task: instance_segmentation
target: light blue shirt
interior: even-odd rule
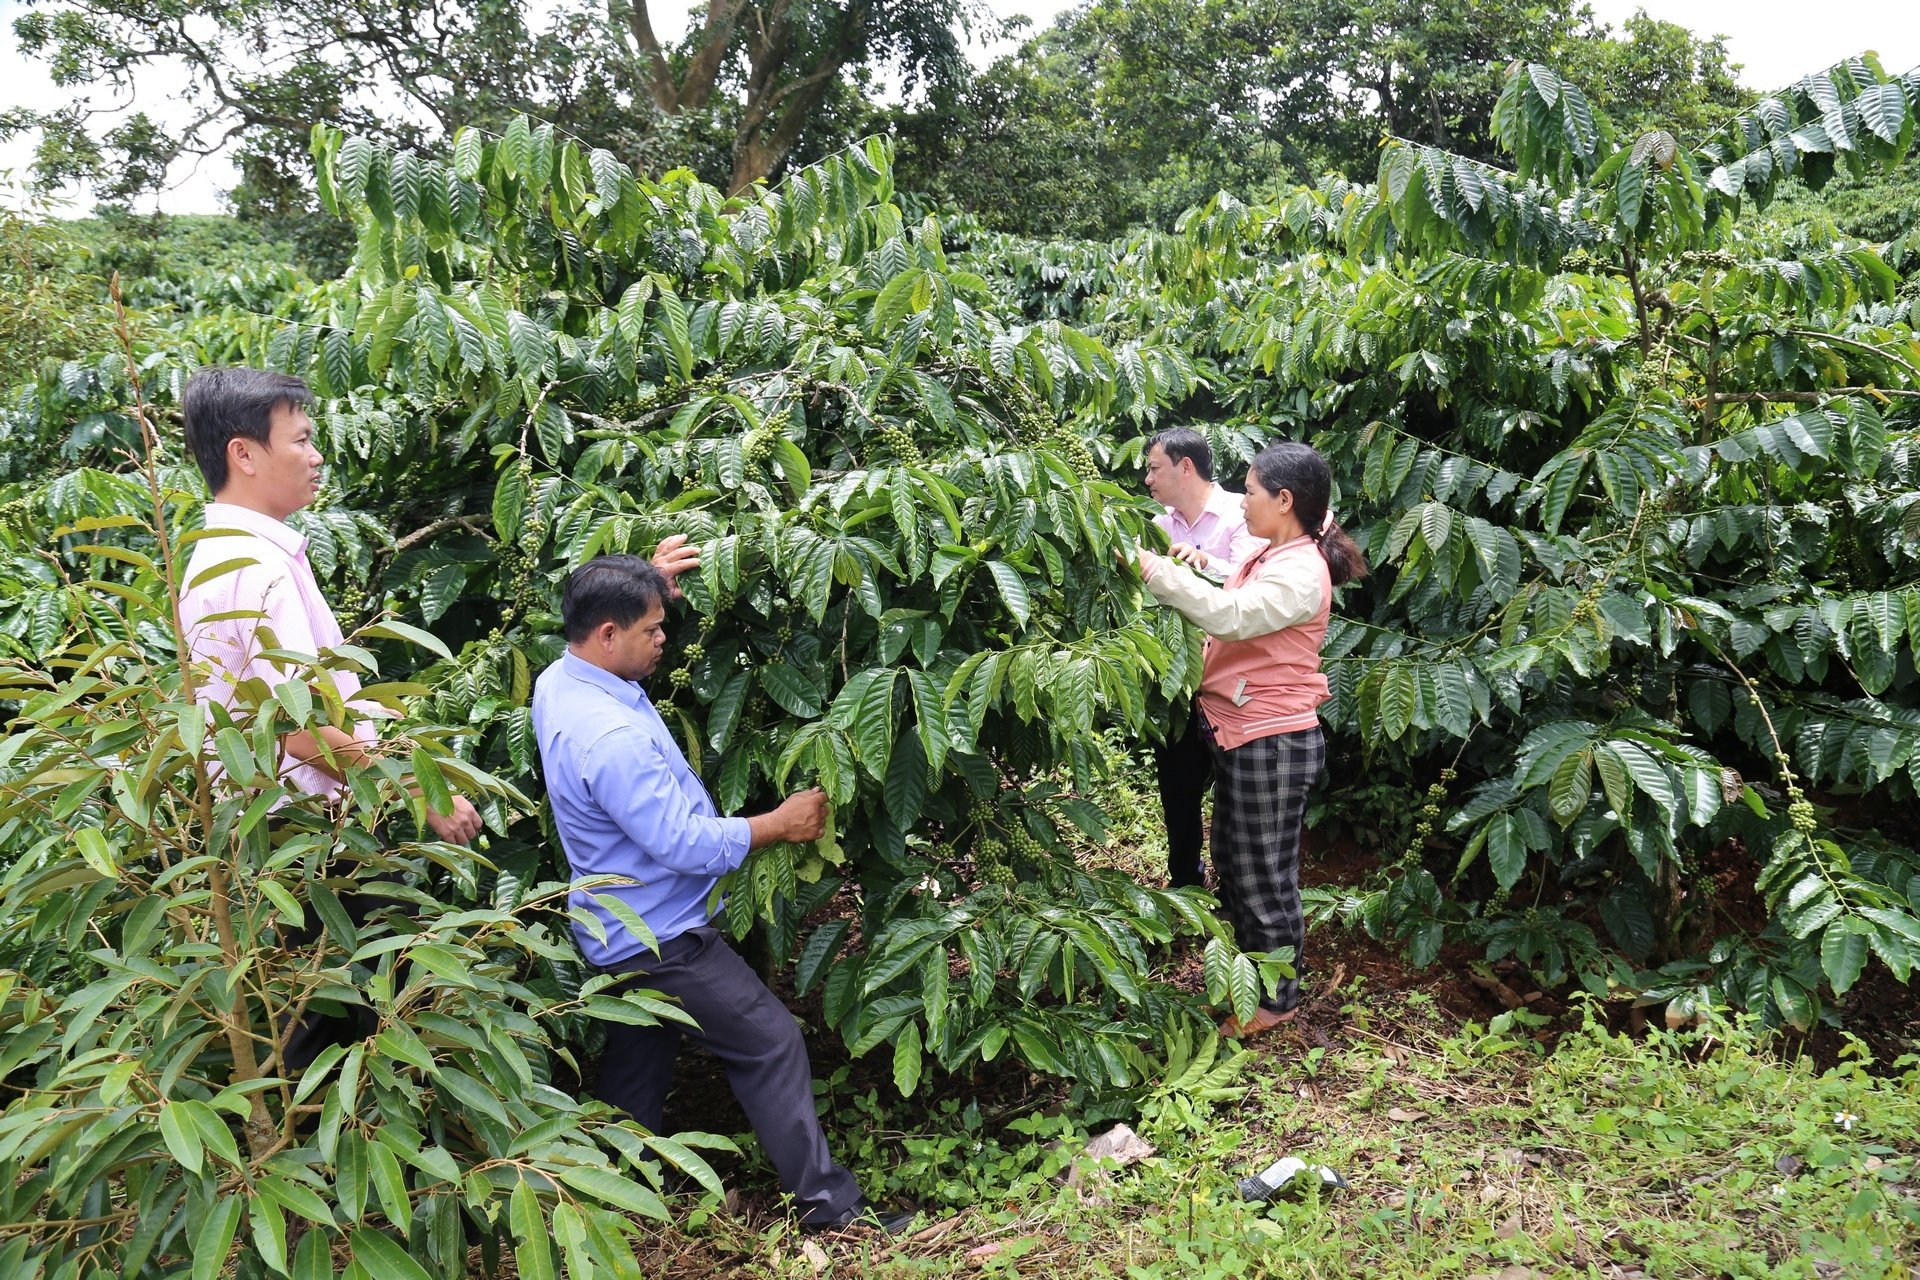
[[[722,817],[643,688],[568,652],[539,676],[532,700],[533,721],[555,823],[575,881],[609,875],[631,878],[637,884],[574,891],[571,903],[590,911],[605,927],[604,943],[578,922],[573,929],[584,955],[594,965],[617,965],[635,957],[647,946],[591,895],[611,894],[626,902],[662,943],[708,921],[707,901],[716,879],[743,862],[751,846],[748,820]]]

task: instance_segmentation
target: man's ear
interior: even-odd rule
[[[239,473],[251,476],[256,474],[257,467],[254,452],[259,443],[243,435],[235,435],[227,441],[226,452],[229,474]]]

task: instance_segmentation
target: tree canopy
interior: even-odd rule
[[[1036,235],[1111,235],[1136,224],[1167,225],[1178,212],[1218,191],[1271,192],[1330,171],[1357,178],[1370,173],[1382,138],[1403,137],[1487,161],[1498,154],[1490,117],[1508,66],[1516,59],[1587,68],[1596,103],[1630,128],[1645,119],[1688,130],[1724,119],[1741,99],[1724,46],[1640,14],[1618,34],[1596,24],[1579,0],[1417,3],[1401,0],[1101,0],[1066,14],[965,85],[936,90],[929,105],[903,115],[902,184],[975,211],[998,227]]]
[[[0,131],[39,130],[36,178],[52,186],[86,178],[108,200],[124,201],[164,185],[169,165],[238,144],[245,181],[237,205],[270,212],[305,206],[304,146],[310,127],[324,120],[407,148],[443,144],[463,125],[498,128],[521,112],[614,150],[647,172],[687,165],[732,191],[777,173],[854,73],[887,68],[907,85],[952,82],[964,74],[959,28],[979,15],[971,0],[713,0],[677,44],[663,41],[646,0],[559,4],[538,17],[526,6],[489,0],[355,0],[323,5],[288,2],[236,6],[199,0],[54,0],[15,19],[21,49],[48,62],[57,84],[78,89],[137,90],[165,67],[187,75],[192,113],[175,127],[164,127],[144,110],[97,127],[85,99],[44,112],[15,111],[0,117]],[[845,144],[835,136],[820,151]]]

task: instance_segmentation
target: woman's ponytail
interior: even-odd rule
[[[1330,578],[1335,586],[1358,580],[1370,572],[1360,548],[1330,515],[1332,473],[1324,458],[1310,446],[1296,442],[1276,442],[1261,450],[1250,466],[1265,491],[1276,494],[1284,490],[1292,493],[1294,513],[1327,560]]]
[[[1369,568],[1359,547],[1337,522],[1329,522],[1315,539],[1327,561],[1332,585],[1338,586],[1363,578],[1368,574]]]

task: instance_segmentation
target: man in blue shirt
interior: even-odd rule
[[[720,1059],[755,1133],[808,1229],[864,1224],[899,1230],[910,1217],[877,1214],[848,1172],[833,1161],[815,1112],[810,1064],[794,1018],[711,924],[707,905],[715,881],[764,844],[818,840],[824,829],[827,799],[818,788],[796,793],[771,812],[749,817],[723,818],[639,682],[653,673],[665,648],[665,604],[677,592],[669,576],[697,564],[697,551],[669,538],[654,563],[627,555],[601,557],[574,571],[565,588],[561,612],[569,651],[540,675],[533,697],[533,717],[554,821],[574,878],[623,877],[633,883],[574,892],[573,902],[597,916],[603,937],[576,923],[575,935],[588,961],[601,972],[620,973],[677,1001],[699,1027],[608,1025],[597,1094],[657,1132],[683,1035]],[[654,940],[641,939],[591,897],[594,892],[617,896],[645,923]]]

